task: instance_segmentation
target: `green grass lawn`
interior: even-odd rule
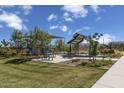
[[[63,65],[46,63],[40,62],[33,62],[22,59],[12,58],[5,58],[1,59],[0,60],[0,87],[8,87],[13,88],[11,87],[18,88],[31,88],[29,87],[35,88],[50,87],[48,88],[55,87],[63,87],[70,88],[70,87],[77,88],[90,87],[107,71],[105,70],[93,67],[75,67],[67,66]]]

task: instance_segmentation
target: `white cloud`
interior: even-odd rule
[[[32,9],[32,6],[28,5],[25,5],[21,6],[22,10],[24,10],[24,14],[27,15],[29,14]]]
[[[77,28],[75,32],[79,32],[87,30],[90,30],[92,28],[88,26],[84,26],[84,27],[78,29]]]
[[[68,29],[69,28],[65,25],[61,25],[63,26],[59,26],[60,30],[64,32],[66,32]]]
[[[54,26],[50,26],[50,28],[51,30],[56,29],[60,26],[56,25],[52,25]]]
[[[14,29],[22,30],[23,28],[23,23],[22,19],[18,16],[12,13],[2,12],[4,13],[0,14],[0,21],[6,23],[8,27],[10,27]]]
[[[91,5],[91,9],[96,13],[100,12],[99,11],[99,6],[97,5]]]
[[[66,12],[62,15],[65,17],[69,17],[69,13]]]
[[[107,44],[112,41],[116,39],[116,37],[109,34],[103,34],[102,38],[101,36],[100,39],[97,41],[101,44],[104,44],[102,43]]]
[[[70,22],[74,21],[73,20],[69,15],[69,13],[65,12],[63,15],[64,20]]]
[[[28,15],[32,9],[32,6],[30,5],[23,5],[19,6],[13,5],[4,5],[0,6],[1,10],[2,9],[8,8],[6,9],[14,8],[23,10],[24,15]],[[13,11],[17,14],[20,14],[22,12],[18,11]]]
[[[52,25],[54,26],[50,26],[49,30],[50,28],[50,30],[59,29],[64,32],[66,32],[68,29],[69,28],[65,25]]]
[[[65,18],[65,22],[66,21],[72,22],[74,20],[71,18]]]
[[[53,14],[50,14],[48,18],[48,21],[55,20],[57,19],[57,15]]]
[[[77,18],[82,17],[83,18],[87,16],[88,12],[87,8],[86,10],[83,5],[66,5],[62,7],[63,10],[68,13],[72,15],[72,17]]]
[[[88,44],[88,42],[89,41],[85,40],[81,43],[84,44]]]

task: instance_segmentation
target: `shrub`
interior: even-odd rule
[[[2,56],[2,57],[6,55],[7,53],[7,49],[1,48],[0,49],[0,56]]]
[[[94,62],[84,62],[83,61],[82,66],[94,67],[98,67],[110,65],[114,64],[114,62],[110,60],[99,60],[98,62],[98,60]]]
[[[114,49],[109,49],[108,52],[110,54],[114,54],[115,53]]]
[[[15,49],[9,49],[9,56],[16,56],[17,54]]]
[[[0,56],[3,57],[9,57],[10,55],[10,49],[8,48],[0,48]]]
[[[112,57],[117,58],[121,58],[119,57],[123,56],[123,54],[118,52],[119,53],[114,53],[116,54],[112,55]]]
[[[0,55],[1,57],[5,57],[16,56],[17,55],[16,50],[9,48],[0,48]]]
[[[25,49],[21,49],[17,55],[20,56],[25,56],[27,54],[27,50]]]
[[[87,64],[87,62],[82,62],[81,64],[82,66],[86,66]]]

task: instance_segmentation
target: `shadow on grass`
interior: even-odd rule
[[[2,60],[10,57],[0,57],[0,60]]]
[[[15,58],[17,59],[12,59],[5,62],[5,64],[18,64],[27,63],[25,62],[30,61],[30,59],[26,58]]]

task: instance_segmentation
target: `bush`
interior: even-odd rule
[[[119,58],[124,55],[121,53],[116,53],[113,55],[111,56],[115,58]]]
[[[102,60],[98,61],[98,60],[94,62],[84,62],[83,61],[82,66],[94,67],[98,67],[110,65],[114,64],[114,62],[110,60]]]
[[[5,56],[7,54],[7,50],[3,48],[0,48],[0,56]]]
[[[114,49],[109,49],[108,52],[110,54],[114,54],[115,53]]]
[[[3,57],[7,57],[11,54],[8,52],[10,52],[8,48],[0,48],[0,56]]]
[[[85,66],[87,65],[87,62],[81,62],[83,63],[80,65]]]
[[[16,56],[17,55],[16,50],[8,48],[0,48],[0,55],[1,57],[5,57]]]
[[[27,50],[25,49],[21,49],[17,55],[19,56],[23,56],[27,55]]]

